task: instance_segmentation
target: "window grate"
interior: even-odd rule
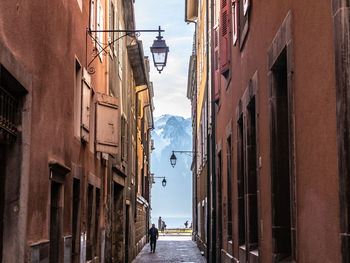
[[[18,136],[17,135],[16,120],[18,108],[18,102],[15,97],[14,98],[11,94],[1,87],[0,88],[0,129],[6,131],[4,132],[14,137]]]

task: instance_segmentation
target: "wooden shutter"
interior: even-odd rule
[[[100,93],[96,93],[96,100],[97,98],[96,107],[96,151],[106,153],[113,154],[117,154],[118,148],[119,138],[118,136],[119,132],[118,121],[120,120],[119,115],[118,102],[117,98],[106,95]]]
[[[220,32],[219,31],[219,27],[215,27],[217,28],[214,28],[214,99],[215,101],[219,100],[220,94],[220,74],[219,55],[219,36]]]
[[[221,74],[223,74],[227,72],[229,68],[230,59],[230,55],[229,48],[230,48],[229,41],[230,30],[229,15],[229,0],[221,0],[221,10],[220,15],[221,13],[220,26],[220,38],[219,42],[220,46],[220,70]]]
[[[89,142],[90,118],[90,113],[91,95],[90,76],[88,72],[87,72],[85,68],[83,70],[82,86],[82,90],[81,95],[82,93],[81,112],[81,140],[85,142]]]

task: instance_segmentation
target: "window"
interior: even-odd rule
[[[240,48],[241,50],[243,46],[247,35],[249,26],[248,13],[249,0],[243,0],[239,6],[239,22],[240,40]]]
[[[235,45],[237,41],[238,37],[238,0],[233,0],[232,3],[232,26],[233,44]]]
[[[109,18],[109,29],[111,30],[115,30],[115,10],[114,5],[111,1],[110,3]],[[115,38],[115,33],[113,32],[109,32],[108,36],[108,40],[110,44],[110,49],[111,55],[115,55],[114,50],[115,52],[115,46],[114,48],[115,42],[114,44]]]
[[[291,212],[292,207],[291,196],[291,188],[290,153],[291,147],[289,139],[291,132],[289,122],[288,83],[287,85],[287,61],[286,50],[284,50],[278,58],[272,69],[272,75],[273,79],[272,92],[270,96],[271,109],[273,113],[271,116],[271,156],[272,212],[272,235],[275,243],[273,250],[278,261],[291,258],[292,251]]]
[[[240,101],[238,109],[239,118],[237,122],[237,179],[238,201],[238,235],[239,261],[245,261],[245,257],[249,254],[249,258],[255,258],[254,260],[259,261],[259,254],[257,250],[259,245],[259,221],[258,198],[259,191],[258,188],[258,178],[257,161],[258,157],[257,132],[257,104],[256,100],[257,96],[257,72],[249,82],[248,87]]]
[[[118,48],[119,46],[118,55],[119,71],[119,76],[122,81],[123,62],[123,40],[121,39],[118,41]],[[120,38],[122,37],[122,33],[119,33],[118,36],[118,38]],[[122,29],[122,27],[120,23],[119,25],[119,29]]]
[[[243,0],[243,7],[244,15],[246,15],[249,7],[250,1],[251,0]]]
[[[118,15],[118,6],[116,6],[114,10],[114,29],[117,30],[119,29],[118,24],[119,26]],[[115,37],[116,43],[115,41],[113,48],[114,46],[114,54],[116,57],[118,50],[118,46],[117,44],[119,40],[116,40],[119,36],[118,33],[114,33],[114,39]]]
[[[126,162],[127,160],[127,126],[127,122],[125,116],[123,115],[121,119],[121,156],[122,160]]]
[[[96,29],[95,24],[95,10],[96,6],[95,1],[97,0],[91,0],[90,15],[90,28],[91,30],[95,30]]]
[[[74,91],[74,96],[75,100],[74,109],[74,135],[79,138],[80,138],[81,134],[81,130],[80,132],[81,126],[81,102],[82,82],[82,69],[80,64],[78,60],[75,60],[75,81],[74,86],[75,84]]]
[[[232,153],[231,155],[232,147],[232,142],[231,135],[227,138],[226,145],[226,150],[227,180],[227,231],[228,241],[232,241],[232,215],[233,217],[232,210],[232,200],[233,196],[232,187]]]
[[[81,140],[84,142],[89,142],[90,123],[91,103],[91,94],[90,79],[90,75],[84,68],[83,73],[83,79],[82,84],[83,82],[82,91],[82,98],[81,107],[82,105],[81,112]]]
[[[244,149],[243,138],[244,134],[243,125],[243,115],[242,113],[237,123],[237,180],[238,202],[238,226],[239,246],[245,245],[246,241],[245,233],[246,229],[245,222],[245,213],[246,215],[245,208],[245,186],[244,163]]]
[[[97,0],[97,6],[96,26],[96,30],[104,30],[104,13],[103,8],[101,2],[101,0]],[[102,51],[101,53],[104,40],[104,33],[102,32],[97,32],[96,36],[97,44],[97,50],[100,54],[99,53],[99,57],[102,63],[103,52]]]
[[[246,153],[246,183],[245,192],[246,200],[245,204],[249,207],[246,209],[247,215],[246,213],[248,231],[247,242],[249,251],[254,250],[258,248],[258,201],[257,194],[258,196],[257,177],[257,147],[256,143],[257,139],[256,128],[256,106],[255,97],[252,97],[247,107],[247,125],[246,131],[247,135],[246,146],[245,148],[247,152]]]
[[[291,13],[289,12],[271,44],[267,54],[269,71],[268,76],[270,119],[270,144],[271,190],[272,236],[272,251],[275,262],[296,261],[296,209],[295,176],[294,131],[293,125],[294,121],[293,106],[293,79],[292,36],[291,32],[292,24]]]

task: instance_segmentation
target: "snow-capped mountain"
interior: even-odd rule
[[[151,167],[152,172],[158,177],[166,176],[167,184],[164,189],[161,183],[162,179],[155,179],[155,183],[152,188],[152,218],[158,218],[160,215],[167,223],[167,217],[171,222],[170,218],[178,217],[190,219],[192,215],[192,181],[190,168],[192,160],[192,156],[185,154],[175,153],[177,160],[176,166],[173,168],[170,164],[170,157],[173,150],[180,151],[184,150],[187,151],[192,151],[192,137],[191,119],[178,116],[168,115],[164,115],[155,118],[155,129],[152,133],[152,138],[154,141],[155,150],[152,152]],[[173,227],[178,227],[178,225],[173,225]],[[168,227],[172,227],[170,224]]]

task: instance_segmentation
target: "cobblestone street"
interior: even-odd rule
[[[150,253],[150,247],[149,243],[146,245],[133,262],[134,263],[139,263],[162,262],[170,262],[205,263],[206,261],[205,257],[201,255],[201,254],[195,243],[192,241],[190,236],[160,236],[158,240],[155,253]]]

